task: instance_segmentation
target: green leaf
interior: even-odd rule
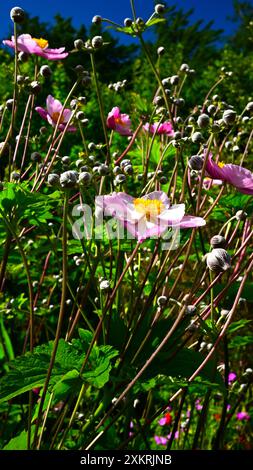
[[[150,27],[156,24],[161,23],[166,21],[166,19],[164,18],[154,18],[146,22],[146,26],[149,27]]]
[[[11,439],[5,446],[3,449],[4,450],[16,450],[14,451],[23,450],[27,450],[27,434],[28,434],[26,430],[23,430],[20,434]],[[35,426],[32,426],[31,431],[31,437],[33,440],[35,430]]]
[[[34,388],[43,386],[46,378],[52,352],[53,348],[53,341],[35,348],[33,353],[29,352],[22,356],[17,358],[9,363],[10,370],[0,381],[0,403],[13,398]],[[50,382],[50,386],[54,386],[58,383],[57,393],[67,393],[69,387],[74,384],[77,390],[79,384],[77,378],[85,357],[85,353],[88,346],[88,332],[81,331],[85,342],[76,339],[70,344],[61,339],[59,343],[54,366],[52,372]],[[81,380],[86,381],[97,388],[101,388],[109,379],[109,375],[112,367],[111,360],[119,353],[110,346],[98,346],[94,345],[87,365]]]

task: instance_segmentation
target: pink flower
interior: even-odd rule
[[[223,183],[223,181],[219,179],[212,179],[208,177],[205,177],[202,184],[204,189],[208,190],[214,185],[222,185]]]
[[[159,237],[166,231],[168,227],[183,228],[190,228],[202,226],[206,224],[203,218],[189,215],[185,215],[185,204],[171,205],[166,193],[159,191],[155,191],[140,198],[135,198],[125,193],[121,192],[110,195],[96,197],[96,210],[98,215],[102,211],[105,215],[114,217],[136,238],[141,241],[151,237]]]
[[[168,120],[167,122],[161,123],[160,126],[158,122],[156,122],[153,124],[146,123],[143,127],[144,130],[153,134],[155,133],[159,135],[163,134],[169,136],[174,136],[174,133],[172,125]]]
[[[176,431],[174,436],[174,440],[175,438],[177,440],[179,437],[179,431]],[[172,433],[168,433],[170,434],[166,437],[169,439],[171,438]]]
[[[154,439],[157,445],[164,445],[164,447],[167,443],[167,438],[162,436],[156,436],[158,435],[154,436]]]
[[[158,422],[160,426],[169,425],[170,425],[172,421],[172,417],[170,413],[168,413],[170,412],[166,413],[164,417],[161,418]]]
[[[232,185],[238,189],[241,192],[245,194],[253,195],[253,174],[247,169],[237,165],[231,164],[225,164],[221,162],[216,163],[212,160],[212,156],[213,155],[209,154],[206,166],[206,170],[209,176],[213,179],[219,179]]]
[[[237,419],[241,421],[244,420],[250,420],[250,416],[247,412],[243,411],[242,411],[238,413],[237,412],[236,418],[237,416]]]
[[[203,407],[203,404],[202,406],[199,399],[197,399],[195,403],[195,408],[199,411],[201,411]]]
[[[128,115],[127,114],[123,114],[121,113],[119,108],[118,107],[114,107],[108,115],[107,120],[107,127],[117,132],[121,135],[130,136],[132,135],[131,126],[131,121]]]
[[[234,372],[230,372],[228,376],[228,381],[229,385],[236,380],[237,376]]]
[[[63,106],[59,100],[55,99],[49,94],[46,101],[46,109],[40,107],[36,107],[35,110],[39,113],[41,117],[49,122],[49,124],[55,127],[62,110]],[[71,109],[64,109],[58,128],[61,132],[65,129],[66,125],[70,118],[72,113]],[[70,125],[67,130],[70,132],[75,132],[76,128]]]
[[[56,49],[50,49],[48,46],[48,41],[42,38],[38,39],[36,38],[32,38],[30,34],[23,34],[17,37],[17,49],[28,54],[34,54],[38,56],[44,57],[45,59],[52,60],[57,60],[66,58],[68,55],[68,53],[63,51],[65,51],[65,47],[60,48]],[[15,44],[14,35],[11,40],[4,40],[3,43],[11,48],[15,49]]]

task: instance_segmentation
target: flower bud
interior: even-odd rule
[[[132,175],[133,173],[133,169],[132,165],[125,165],[124,168],[124,172],[129,175]]]
[[[6,102],[6,106],[7,110],[12,110],[13,104],[14,104],[14,100],[12,99],[8,99]]]
[[[230,256],[225,249],[221,248],[214,248],[211,252],[206,255],[206,261],[208,268],[212,271],[221,272],[223,271],[227,271],[231,266],[231,260]]]
[[[201,114],[198,118],[197,123],[200,128],[205,128],[209,125],[210,121],[210,119],[208,115],[203,113],[204,114]]]
[[[208,106],[207,110],[210,115],[211,115],[215,114],[217,107],[212,104]]]
[[[230,125],[234,123],[236,119],[236,112],[232,110],[226,110],[225,112],[224,110],[223,116],[222,118],[226,125]]]
[[[36,152],[33,152],[31,155],[31,161],[35,162],[39,162],[41,161],[41,157],[40,153]]]
[[[247,213],[242,210],[238,210],[240,211],[237,211],[235,215],[236,219],[242,221],[246,220],[246,219],[248,215]]]
[[[19,61],[24,63],[28,61],[29,57],[29,56],[30,55],[25,52],[21,51],[20,53],[19,51],[18,58]]]
[[[85,118],[85,115],[83,111],[78,111],[76,114],[76,118],[79,120],[81,120]]]
[[[46,78],[50,77],[52,75],[52,71],[50,67],[47,65],[43,65],[42,67],[41,65],[40,71],[40,75]]]
[[[223,236],[219,235],[216,235],[212,237],[210,241],[210,244],[212,248],[224,248],[226,245],[226,240]]]
[[[115,184],[118,185],[124,183],[126,180],[126,176],[123,174],[118,174],[115,179]]]
[[[70,170],[69,171],[63,172],[60,176],[60,182],[61,186],[65,188],[69,188],[74,187],[77,182],[78,174],[76,171]]]
[[[99,289],[105,292],[108,292],[110,289],[110,282],[107,280],[102,280],[100,283],[99,287],[101,288]]]
[[[41,90],[41,86],[39,82],[37,81],[32,81],[30,85],[31,89],[31,93],[35,95],[39,94],[39,93]]]
[[[60,182],[60,179],[58,174],[50,173],[48,176],[47,181],[50,186],[59,186]]]
[[[92,23],[98,25],[100,25],[102,22],[102,17],[99,15],[95,15],[92,19]]]
[[[166,305],[168,298],[166,296],[162,295],[163,296],[158,297],[157,302],[158,306],[161,307]]]
[[[98,172],[100,176],[105,176],[107,173],[108,175],[109,169],[108,165],[104,164],[101,164],[98,168]]]
[[[98,49],[102,47],[103,45],[103,40],[102,36],[97,36],[93,37],[91,42],[92,46],[94,49]]]
[[[165,52],[165,48],[161,46],[162,47],[158,47],[157,49],[157,53],[159,56],[164,55]]]
[[[174,86],[178,84],[179,82],[179,76],[177,75],[175,75],[171,77],[170,80],[170,84]]]
[[[203,165],[203,157],[199,155],[194,155],[191,157],[190,158],[188,162],[188,165],[192,170],[199,171],[202,169]]]
[[[61,160],[64,165],[69,165],[71,161],[69,156],[63,156]]]
[[[89,172],[85,171],[84,171],[79,174],[78,183],[81,185],[88,184],[91,180],[92,176]]]
[[[25,18],[25,13],[23,9],[19,7],[15,7],[11,9],[10,13],[10,17],[13,22],[18,24],[23,22]]]
[[[159,15],[163,14],[165,11],[165,5],[161,4],[157,4],[155,7],[155,13]]]
[[[14,181],[19,181],[20,177],[20,173],[15,171],[14,170],[11,174],[11,180]]]
[[[194,132],[191,137],[192,142],[195,143],[201,143],[203,141],[203,137],[201,133],[199,132]]]
[[[82,39],[77,39],[74,41],[74,45],[75,49],[80,50],[82,50],[84,46],[84,43]]]
[[[189,65],[185,63],[183,63],[180,67],[180,72],[185,72],[189,70]]]
[[[249,102],[246,107],[246,110],[252,112],[253,110],[253,102]]]
[[[124,26],[127,27],[131,27],[131,26],[133,22],[133,20],[129,18],[125,18],[124,21]]]
[[[189,315],[190,316],[194,316],[196,312],[197,309],[195,305],[187,305],[185,309],[185,314]]]

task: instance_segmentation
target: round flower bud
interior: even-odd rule
[[[153,104],[157,106],[161,106],[164,102],[164,98],[161,96],[160,95],[156,96],[153,100]]]
[[[226,240],[223,236],[219,235],[216,235],[212,237],[210,241],[210,244],[212,248],[224,248],[226,245]]]
[[[97,148],[95,143],[94,142],[90,142],[88,145],[88,149],[91,151],[96,150],[96,148]]]
[[[158,47],[157,50],[157,54],[160,56],[164,54],[165,52],[165,48],[161,46],[162,47]]]
[[[82,39],[77,39],[74,41],[74,45],[75,49],[80,50],[82,50],[84,46],[84,43]]]
[[[115,179],[115,184],[118,185],[124,183],[126,180],[126,176],[123,174],[118,174]]]
[[[201,133],[199,132],[194,132],[191,137],[192,142],[195,143],[201,143],[203,141],[203,137]]]
[[[11,20],[15,23],[22,23],[24,21],[25,17],[25,13],[23,9],[19,7],[13,7],[10,12],[10,16]]]
[[[102,22],[102,17],[99,15],[95,15],[92,19],[92,23],[98,25],[100,25]]]
[[[109,169],[108,165],[104,164],[101,164],[98,168],[98,172],[100,176],[103,176],[109,173]]]
[[[84,171],[79,174],[79,176],[78,181],[80,185],[83,185],[89,183],[91,180],[92,176],[89,172],[85,171]]]
[[[246,220],[246,219],[248,215],[247,213],[242,210],[238,210],[240,211],[237,211],[235,215],[236,219],[242,221]]]
[[[209,125],[210,121],[210,119],[208,115],[203,113],[204,114],[201,114],[198,118],[197,123],[200,128],[205,128]]]
[[[50,77],[52,75],[52,71],[50,67],[47,65],[43,65],[42,67],[41,65],[40,71],[40,75],[46,78]]]
[[[189,315],[190,316],[194,316],[196,312],[197,309],[195,305],[187,305],[185,309],[185,314]]]
[[[70,161],[70,157],[68,156],[63,156],[61,160],[64,165],[69,165],[71,160]]]
[[[246,107],[246,110],[252,112],[253,110],[253,102],[249,102]]]
[[[253,369],[251,368],[247,368],[244,373],[244,375],[246,375],[251,376],[253,373]]]
[[[124,168],[123,167],[125,173],[129,175],[132,175],[133,173],[133,169],[132,165],[125,165]]]
[[[194,155],[191,157],[190,158],[188,162],[188,165],[192,170],[199,171],[202,169],[203,165],[203,157],[199,155]]]
[[[185,72],[189,70],[189,65],[185,63],[184,63],[180,66],[180,70],[181,72]]]
[[[76,118],[79,120],[81,120],[85,118],[85,115],[83,111],[78,111],[76,114]]]
[[[59,186],[60,182],[60,180],[59,175],[54,173],[50,173],[48,176],[47,181],[50,186]]]
[[[20,178],[20,173],[15,171],[14,170],[11,174],[11,180],[14,181],[18,181]]]
[[[82,96],[78,97],[78,102],[83,105],[85,105],[87,102],[87,100],[85,96]]]
[[[206,261],[208,268],[212,271],[218,272],[227,271],[231,266],[231,259],[229,255],[225,249],[221,248],[214,248],[211,252],[206,255]]]
[[[217,107],[212,104],[208,106],[207,110],[210,115],[211,115],[215,114]]]
[[[221,309],[220,315],[224,317],[228,315],[230,312],[229,310],[225,309]]]
[[[14,100],[12,99],[8,99],[6,102],[6,106],[7,110],[12,110],[13,104],[14,104]]]
[[[157,302],[158,306],[161,307],[166,305],[168,298],[166,296],[162,295],[163,296],[158,297]]]
[[[24,82],[25,77],[22,75],[17,75],[17,81],[18,85],[22,85]]]
[[[167,177],[165,176],[161,176],[159,180],[159,183],[162,185],[167,183],[168,181]]]
[[[131,26],[133,22],[133,20],[129,18],[125,18],[124,21],[124,26],[127,27],[131,27]]]
[[[21,51],[20,53],[19,51],[18,58],[19,61],[24,63],[28,61],[29,57],[29,56],[30,55],[25,52]]]
[[[94,49],[98,49],[102,47],[103,45],[103,40],[102,36],[97,36],[93,37],[91,42],[92,46]]]
[[[31,92],[35,95],[39,94],[39,93],[41,90],[41,86],[39,82],[37,81],[32,81],[30,85],[31,89]]]
[[[33,152],[31,155],[31,161],[35,162],[39,162],[41,161],[41,157],[40,153],[36,152]]]
[[[171,77],[170,80],[170,84],[174,86],[178,84],[179,82],[179,76],[177,75],[175,75]]]
[[[157,4],[155,7],[155,13],[159,15],[163,14],[165,11],[165,5],[161,4]]]
[[[102,280],[100,283],[99,287],[101,288],[99,289],[105,292],[108,292],[110,289],[110,282],[107,280]]]
[[[224,111],[222,119],[226,125],[230,125],[234,123],[237,115],[235,111],[231,110],[227,110],[225,111]]]
[[[60,183],[62,187],[66,188],[70,188],[74,187],[77,182],[78,174],[76,171],[70,170],[69,171],[63,172],[60,176]]]
[[[143,26],[145,24],[144,20],[140,17],[139,16],[136,20],[136,24],[139,26]]]
[[[131,161],[128,159],[123,159],[120,164],[120,167],[123,168],[128,165],[131,165]]]
[[[174,131],[174,139],[177,140],[181,139],[182,136],[180,131],[176,131],[175,133]]]

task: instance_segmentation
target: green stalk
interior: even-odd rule
[[[94,56],[91,52],[90,56],[93,74],[95,85],[98,101],[100,113],[100,116],[102,124],[107,150],[107,158],[106,162],[109,166],[110,162],[110,149],[108,137],[107,132],[105,117],[103,102],[98,81],[95,63]]]
[[[62,236],[62,291],[60,309],[53,349],[47,374],[41,398],[37,421],[36,425],[34,441],[34,447],[36,447],[37,440],[39,427],[41,421],[41,417],[44,403],[50,380],[51,375],[55,361],[57,351],[62,327],[63,320],[65,312],[65,306],[67,291],[67,227],[68,205],[68,191],[66,191],[64,199],[63,215]]]

